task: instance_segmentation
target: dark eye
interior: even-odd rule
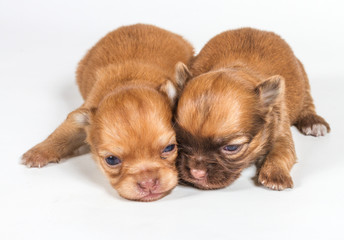
[[[163,151],[164,152],[170,152],[175,149],[175,144],[170,144],[172,145],[168,145]]]
[[[239,151],[241,146],[242,145],[227,145],[223,148],[226,152],[231,153],[235,153]]]
[[[118,158],[114,156],[110,156],[105,159],[107,163],[107,164],[112,166],[117,165],[121,163],[121,160]]]

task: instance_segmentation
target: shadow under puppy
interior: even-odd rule
[[[119,28],[108,34],[93,47],[80,62],[77,71],[77,82],[81,93],[85,101],[82,106],[69,114],[67,118],[48,138],[31,149],[23,155],[23,163],[30,167],[41,167],[52,162],[57,162],[62,158],[70,156],[87,141],[94,157],[98,164],[110,181],[111,185],[115,188],[122,197],[133,200],[146,201],[156,200],[168,194],[176,185],[178,181],[178,176],[175,164],[177,152],[175,131],[172,126],[172,109],[178,93],[183,84],[180,80],[184,78],[175,75],[175,65],[180,74],[193,56],[193,47],[180,36],[159,28],[149,25],[138,24]]]
[[[330,131],[329,124],[321,117],[316,114],[306,73],[301,63],[294,55],[287,43],[274,33],[247,28],[222,33],[216,36],[207,43],[191,65],[191,73],[194,78],[187,83],[178,103],[176,118],[177,139],[179,144],[180,156],[177,161],[177,166],[182,180],[196,187],[203,189],[215,189],[227,186],[240,176],[241,171],[252,163],[257,163],[258,169],[258,182],[271,189],[280,190],[293,187],[293,182],[289,173],[296,160],[294,145],[289,126],[294,125],[305,135],[320,136]]]

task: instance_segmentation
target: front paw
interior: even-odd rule
[[[319,136],[323,136],[330,132],[330,127],[328,123],[322,117],[315,114],[311,114],[304,116],[297,121],[295,125],[304,135],[309,135],[317,137]]]
[[[44,166],[48,164],[49,163],[58,163],[60,159],[55,152],[50,150],[43,147],[38,147],[36,146],[25,153],[22,157],[22,163],[28,167],[37,167],[39,168]]]
[[[275,190],[283,190],[287,188],[292,188],[293,186],[293,182],[291,177],[288,171],[282,169],[276,168],[268,168],[268,169],[263,166],[260,171],[258,177],[258,182],[264,186],[270,189]]]

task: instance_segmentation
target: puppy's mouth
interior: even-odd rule
[[[199,179],[197,179],[191,176],[180,176],[179,183],[179,184],[183,185],[190,186],[200,189],[205,190],[211,190],[220,189],[226,187],[226,185],[220,184],[213,184],[208,181],[207,178]]]
[[[182,184],[190,185],[197,188],[204,190],[212,190],[221,189],[226,187],[233,181],[231,177],[225,176],[217,176],[217,178],[212,177],[207,174],[203,177],[199,178],[196,177],[191,173],[189,168],[185,168],[187,173],[185,175],[185,173],[180,176],[181,177],[180,182]]]
[[[226,185],[222,184],[213,184],[209,182],[206,178],[204,179],[196,179],[192,178],[190,182],[194,187],[205,190],[211,190],[220,189],[226,187]]]
[[[170,191],[167,191],[163,192],[158,192],[160,193],[150,192],[148,193],[144,196],[136,200],[139,201],[148,202],[157,200],[162,198],[167,195]]]

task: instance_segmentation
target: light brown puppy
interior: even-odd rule
[[[296,160],[293,140],[291,135],[290,126],[295,125],[303,134],[317,136],[324,135],[331,130],[328,123],[321,117],[316,114],[306,73],[301,63],[294,55],[287,43],[274,33],[247,28],[222,33],[210,40],[201,51],[192,64],[191,71],[194,77],[186,86],[179,100],[176,117],[177,127],[177,139],[180,145],[180,157],[177,161],[181,179],[201,189],[215,189],[227,186],[240,176],[241,171],[252,163],[256,162],[258,166],[258,182],[271,189],[280,190],[293,187],[293,182],[289,173]]]
[[[58,161],[71,155],[87,141],[91,149],[93,156],[113,186],[122,197],[133,200],[150,201],[158,199],[169,193],[177,185],[177,171],[175,167],[175,160],[177,156],[176,137],[171,123],[172,119],[172,110],[175,99],[183,84],[181,76],[175,75],[175,65],[179,74],[183,75],[184,63],[188,64],[193,55],[193,47],[180,36],[159,28],[149,25],[137,24],[137,25],[122,27],[108,34],[95,45],[80,62],[77,71],[77,81],[81,93],[85,101],[81,107],[70,113],[65,121],[44,141],[31,149],[23,155],[23,163],[30,167],[41,167],[49,163]]]

